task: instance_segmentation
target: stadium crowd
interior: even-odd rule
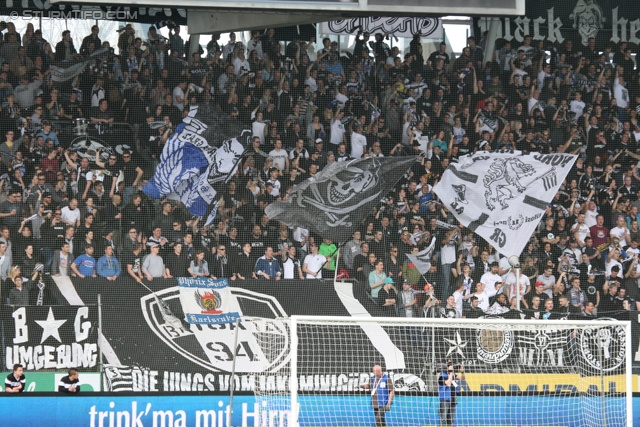
[[[0,271],[3,301],[13,305],[46,304],[51,301],[47,276],[71,276],[80,280],[128,278],[140,282],[183,276],[267,280],[348,277],[359,281],[389,316],[504,314],[516,308],[517,293],[530,316],[542,318],[572,313],[594,318],[598,312],[638,309],[640,231],[638,227],[640,138],[640,77],[626,42],[599,50],[592,38],[587,46],[575,47],[570,39],[561,45],[525,38],[521,46],[502,40],[493,56],[484,55],[487,39],[470,37],[460,57],[451,58],[446,43],[426,57],[419,35],[404,53],[386,43],[387,34],[358,33],[353,50],[328,39],[280,43],[273,29],[254,31],[246,46],[231,32],[229,44],[219,45],[219,34],[192,55],[177,26],[170,23],[168,39],[152,27],[145,37],[138,37],[130,24],[122,29],[116,47],[101,41],[98,25],[75,47],[68,29],[54,45],[31,25],[20,35],[11,22],[1,24],[0,129],[6,139],[0,146],[1,204]],[[519,289],[507,259],[489,244],[461,226],[431,190],[449,164],[474,151],[572,152],[581,155],[521,256],[522,274]],[[253,140],[236,175],[225,186],[214,226],[203,226],[181,202],[151,199],[141,190],[153,173],[163,147],[192,103],[213,105],[253,132]],[[327,164],[365,157],[402,156],[424,154],[340,251],[337,261],[336,242],[270,220],[263,211],[271,202],[286,198],[291,187],[321,171]],[[90,137],[107,141],[102,149],[91,151],[73,143],[76,123],[86,123]],[[406,255],[426,248],[436,238],[430,270],[423,275]],[[97,60],[77,75],[52,78],[52,65],[64,73],[93,54]],[[118,124],[132,131],[115,133]]]

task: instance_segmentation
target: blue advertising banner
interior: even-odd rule
[[[225,427],[229,400],[228,396],[194,395],[181,395],[177,396],[140,394],[132,395],[99,395],[91,394],[72,396],[26,394],[19,396],[0,396],[0,407],[8,410],[3,411],[3,425],[36,426],[40,425],[73,427],[78,426],[102,427],[113,426],[131,427],[146,426],[198,426]],[[583,409],[587,399],[583,397],[565,397],[533,396],[511,397],[461,397],[457,407],[455,425],[475,426],[488,425],[525,425],[538,426],[559,425],[576,427],[577,413]],[[301,396],[300,426],[328,426],[367,426],[374,425],[373,413],[370,409],[370,397],[365,393],[358,396],[327,396],[323,397]],[[436,396],[412,397],[399,395],[395,401],[391,411],[387,413],[387,425],[394,426],[409,425],[439,425],[438,401]],[[275,427],[288,424],[288,413],[273,414],[261,412],[259,403],[251,396],[242,395],[234,397],[234,409],[230,425],[243,427],[256,426]],[[615,408],[625,404],[621,398],[607,398],[607,407],[611,409],[605,424],[609,427],[621,427],[626,426]],[[405,419],[412,413],[411,409],[420,407],[432,408],[427,419]],[[634,398],[633,403],[634,414],[633,425],[640,425],[640,398]],[[329,403],[337,409],[331,413],[313,414],[315,406],[327,408]],[[359,418],[355,419],[353,408],[362,408]],[[525,412],[530,418],[524,420],[520,417]],[[398,414],[404,414],[405,420],[399,420]],[[558,410],[560,401],[564,410]],[[331,402],[320,402],[328,398]],[[515,415],[521,415],[516,422]]]

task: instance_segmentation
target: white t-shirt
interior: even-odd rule
[[[570,104],[570,109],[571,111],[576,113],[576,120],[580,117],[582,116],[584,108],[585,108],[585,104],[583,101],[573,100]]]
[[[69,208],[70,207],[66,206],[61,209],[61,216],[62,220],[69,222],[71,222],[75,224],[80,218],[80,210],[77,208],[73,210],[69,209]]]
[[[625,227],[615,227],[611,229],[610,230],[610,236],[615,237],[619,240],[619,244],[622,248],[628,246],[629,242],[626,241],[626,237],[623,237],[628,230],[625,225]]]
[[[273,166],[278,167],[279,170],[284,171],[286,166],[286,161],[288,154],[285,149],[281,149],[279,150],[275,149],[269,152],[269,157],[272,158],[273,162]]]
[[[483,293],[477,293],[476,291],[475,295],[478,299],[478,307],[482,309],[482,310],[486,312],[489,308],[489,298],[491,298],[487,295],[486,291],[481,292]]]
[[[354,132],[351,135],[351,157],[355,159],[361,159],[365,151],[367,143],[366,137],[364,135]]]
[[[589,227],[585,224],[578,225],[577,223],[572,226],[571,230],[572,232],[576,231],[577,228],[578,232],[578,237],[581,242],[584,243],[585,239],[589,233]]]
[[[173,91],[173,105],[177,108],[182,112],[184,109],[184,97],[185,95],[183,90],[178,86],[176,86]],[[178,99],[179,98],[183,101],[179,103]]]
[[[589,228],[597,224],[597,218],[598,212],[596,211],[587,210],[585,213],[585,225]]]
[[[330,143],[336,145],[337,145],[343,142],[344,136],[345,131],[344,126],[340,120],[333,119],[331,124],[331,128]]]
[[[502,282],[502,278],[500,275],[489,272],[481,276],[480,282],[485,284],[485,292],[488,297],[492,297],[498,293],[495,287],[496,283]]]
[[[305,257],[304,261],[304,265],[306,265],[308,270],[319,273],[316,277],[308,273],[306,275],[307,279],[322,279],[322,268],[327,261],[326,256],[319,254],[314,255],[310,254]]]
[[[614,79],[613,92],[618,107],[623,109],[627,107],[629,100],[629,91],[624,86],[619,83],[619,78]]]
[[[508,295],[512,298],[516,296],[517,289],[516,284],[516,279],[515,274],[512,272],[507,276],[506,283],[509,290],[509,294]],[[520,294],[522,298],[526,293],[527,288],[530,286],[530,281],[528,277],[524,274],[520,274],[519,280],[519,284]]]

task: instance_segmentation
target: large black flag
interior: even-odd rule
[[[271,218],[291,226],[297,226],[305,228],[337,243],[342,243],[350,239],[352,233],[380,200],[391,190],[418,157],[404,157],[374,158],[359,159],[346,162],[333,162],[316,175],[293,187],[287,200],[273,203],[265,209],[265,213]]]

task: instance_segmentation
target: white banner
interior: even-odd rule
[[[238,311],[230,311],[235,309],[235,300],[230,292],[227,279],[223,279],[215,280],[207,278],[177,278],[180,291],[180,301],[188,323],[205,324],[213,324],[234,323],[240,316]]]
[[[441,181],[432,189],[463,226],[467,227],[496,247],[501,254],[509,256],[520,254],[524,248],[551,201],[576,160],[577,156],[570,154],[543,154],[535,153],[523,155],[518,152],[514,154],[504,153],[477,153],[472,156],[461,157],[459,163],[450,165],[443,175]]]
[[[411,38],[415,34],[419,33],[423,39],[433,39],[442,40],[443,36],[443,31],[442,20],[435,18],[384,17],[362,17],[326,22],[321,23],[321,33],[325,34],[348,35],[356,35],[362,26],[362,32],[369,32],[370,34],[390,32],[394,37],[404,37]]]

